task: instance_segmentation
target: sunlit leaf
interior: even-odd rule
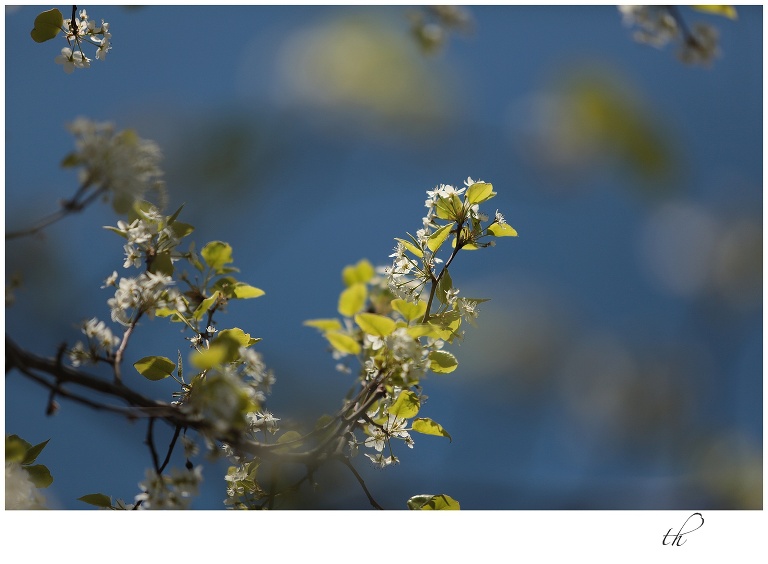
[[[422,259],[423,253],[420,248],[411,242],[407,240],[399,238],[396,238],[397,241],[403,244],[406,249],[417,257]]]
[[[163,356],[147,356],[137,361],[133,365],[140,374],[149,380],[158,381],[166,378],[172,374],[176,367],[175,363],[169,359]]]
[[[355,339],[343,333],[337,332],[327,332],[323,335],[337,351],[347,354],[356,355],[360,353],[360,345]]]
[[[446,351],[439,350],[437,351],[433,351],[429,353],[428,357],[430,361],[430,370],[436,373],[449,373],[454,371],[458,367],[458,362],[454,355]]]
[[[329,319],[313,319],[304,321],[303,325],[316,328],[323,332],[330,331],[339,331],[342,327],[341,322],[336,318],[331,318]]]
[[[518,234],[516,230],[506,223],[501,224],[497,223],[492,223],[488,228],[488,233],[494,236],[498,237],[513,236],[517,236]]]
[[[426,301],[420,300],[415,303],[398,298],[391,301],[392,308],[399,312],[409,322],[414,320],[423,318],[426,311],[427,305]]]
[[[420,408],[420,401],[418,396],[414,392],[407,390],[402,390],[395,401],[387,410],[390,414],[400,418],[407,419],[414,417],[418,412]]]
[[[219,332],[212,343],[221,342],[228,339],[234,341],[238,346],[249,347],[262,339],[251,337],[249,333],[245,333],[242,329],[234,327],[236,328],[225,329]]]
[[[701,12],[719,15],[731,19],[738,19],[737,9],[730,5],[692,5],[691,8]]]
[[[484,202],[495,196],[496,194],[493,190],[492,184],[480,182],[476,182],[469,187],[466,192],[465,197],[466,200],[470,206]]]
[[[342,280],[347,287],[357,283],[366,283],[372,279],[375,273],[374,269],[370,262],[365,259],[361,259],[357,264],[346,266],[342,271]]]
[[[242,282],[238,282],[234,287],[233,294],[235,298],[240,299],[246,299],[259,297],[265,294],[265,292],[258,288],[254,287]]]
[[[193,313],[193,317],[196,319],[202,319],[203,315],[211,308],[218,298],[220,294],[217,290],[213,295],[208,298],[204,299],[199,305]]]
[[[341,293],[338,304],[338,309],[339,313],[347,317],[352,317],[357,313],[363,309],[367,298],[367,290],[365,284],[361,283],[356,283],[347,288]]]
[[[421,494],[410,498],[407,503],[407,507],[412,510],[460,510],[460,503],[446,494],[430,495],[432,494]]]
[[[440,248],[443,243],[448,237],[453,224],[448,224],[441,227],[429,236],[427,242],[427,246],[434,254]]]
[[[355,321],[360,328],[367,334],[380,337],[385,337],[391,334],[396,329],[396,322],[390,318],[382,315],[371,313],[361,313],[354,316]]]
[[[452,441],[450,434],[438,423],[428,418],[418,418],[413,421],[412,426],[412,430],[423,434],[442,436],[447,438]]]
[[[225,272],[224,265],[231,263],[233,261],[232,254],[232,247],[227,243],[220,241],[213,241],[206,244],[201,251],[201,255],[207,265],[217,273],[221,273]]]

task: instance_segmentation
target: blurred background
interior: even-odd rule
[[[452,375],[431,375],[424,388],[430,399],[419,414],[441,422],[454,441],[414,434],[415,449],[397,449],[401,464],[379,472],[360,455],[355,464],[380,505],[401,509],[414,493],[448,493],[466,509],[753,509],[763,507],[762,333],[762,6],[739,7],[736,21],[680,8],[688,23],[706,22],[718,27],[722,54],[709,68],[681,64],[672,45],[659,49],[635,42],[616,7],[475,7],[463,9],[464,20],[428,49],[440,28],[413,26],[434,17],[426,9],[401,6],[145,7],[85,6],[91,19],[108,21],[114,38],[106,61],[68,75],[54,61],[65,40],[36,44],[28,36],[40,7],[5,8],[5,230],[25,228],[76,191],[77,174],[58,165],[75,144],[64,126],[78,116],[112,122],[157,142],[163,150],[170,211],[185,203],[182,219],[194,225],[198,248],[214,238],[231,243],[241,279],[266,291],[265,297],[233,304],[219,322],[264,338],[257,346],[278,379],[266,406],[288,427],[336,410],[352,378],[336,372],[324,339],[302,321],[335,315],[342,268],[363,258],[384,266],[396,238],[420,228],[425,191],[442,182],[461,186],[467,175],[493,183],[498,195],[491,203],[520,234],[486,251],[460,255],[450,273],[461,295],[490,298],[455,353],[461,365]],[[24,348],[52,357],[59,343],[80,340],[77,323],[91,317],[110,320],[102,280],[122,265],[122,239],[101,228],[119,220],[108,204],[98,203],[35,236],[5,243],[6,283],[20,281],[5,312],[6,333]],[[34,444],[52,439],[37,462],[48,465],[55,482],[44,492],[52,508],[87,509],[77,498],[96,491],[131,502],[150,462],[145,426],[62,401],[58,415],[46,417],[47,392],[14,371],[5,378],[5,430]],[[347,469],[327,467],[318,474],[319,490],[304,492],[296,507],[362,509],[370,505]],[[126,365],[149,353],[174,357],[187,343],[160,320],[142,323],[129,350]],[[226,462],[206,467],[204,489],[193,508],[223,509]],[[146,382],[136,374],[132,384],[143,393],[170,401],[173,382]],[[170,440],[170,429],[161,430],[157,444]]]

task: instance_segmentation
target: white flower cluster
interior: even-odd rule
[[[99,27],[94,20],[89,20],[86,10],[81,10],[78,18],[63,20],[63,25],[66,32],[66,37],[69,47],[62,48],[60,55],[55,58],[56,64],[62,64],[65,72],[70,74],[77,68],[89,68],[91,60],[82,52],[82,43],[85,41],[97,47],[96,58],[104,61],[108,52],[111,48],[111,33],[109,29],[109,24],[102,19]],[[72,51],[74,46],[76,50]]]
[[[163,274],[146,271],[135,278],[121,278],[118,282],[114,297],[109,299],[107,303],[111,310],[111,319],[127,327],[140,315],[145,313],[152,317],[158,308],[165,308],[186,311],[186,302],[178,289],[170,287],[174,282],[171,277]]]
[[[31,480],[28,472],[24,469],[19,462],[5,462],[5,510],[19,510],[42,509],[46,509],[46,502],[45,498]]]
[[[199,487],[202,481],[202,466],[197,466],[191,470],[180,470],[175,468],[171,470],[170,475],[160,475],[153,469],[147,469],[146,474],[146,479],[138,485],[143,492],[135,496],[135,501],[140,504],[139,509],[189,509],[193,497],[197,496],[199,492]]]
[[[73,366],[77,367],[86,362],[96,363],[100,359],[106,359],[110,358],[115,347],[119,344],[120,340],[118,337],[114,336],[110,328],[96,318],[93,318],[84,322],[81,329],[88,339],[88,345],[87,347],[79,340],[69,353],[70,360]]]
[[[719,56],[718,34],[715,28],[708,24],[696,23],[689,32],[670,11],[669,6],[659,5],[644,6],[630,5],[622,5],[618,7],[625,25],[637,27],[633,37],[636,41],[647,44],[660,49],[682,36],[681,47],[678,53],[678,57],[682,62],[690,64],[709,64],[715,57]]]
[[[142,139],[132,130],[116,131],[113,123],[98,123],[82,117],[69,124],[68,128],[74,136],[77,150],[65,159],[64,164],[82,166],[80,173],[80,181],[84,187],[94,185],[104,190],[111,191],[114,195],[114,206],[119,211],[126,211],[134,201],[142,199],[145,193],[152,191],[162,194],[164,190],[164,184],[161,178],[163,174],[159,166],[162,155],[159,148],[154,142]]]

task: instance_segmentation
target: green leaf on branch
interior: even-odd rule
[[[518,235],[517,231],[508,224],[506,223],[501,224],[497,223],[492,223],[488,228],[488,232],[489,234],[497,237],[514,236]]]
[[[164,251],[156,254],[152,259],[150,266],[149,271],[156,274],[159,273],[168,276],[172,276],[174,272],[174,267],[171,259],[171,255],[170,251]]]
[[[149,380],[154,381],[158,381],[166,378],[172,374],[176,367],[175,363],[169,359],[163,356],[149,356],[141,359],[133,365],[140,374]]]
[[[61,12],[57,9],[51,9],[38,14],[34,22],[34,26],[30,33],[33,40],[39,43],[55,38],[61,30],[63,23],[63,17]]]
[[[458,362],[454,355],[446,351],[438,350],[440,351],[433,351],[429,353],[428,357],[430,361],[430,370],[436,373],[449,373],[454,371],[458,367]]]
[[[199,369],[204,370],[232,362],[236,361],[240,356],[240,347],[247,347],[259,341],[260,339],[253,338],[247,333],[238,328],[221,330],[211,342],[208,348],[198,353],[192,355],[191,361],[194,366]]]
[[[437,251],[448,237],[453,224],[448,224],[441,227],[429,236],[427,243],[427,247],[434,253],[438,252]]]
[[[31,482],[38,488],[47,488],[53,482],[53,478],[50,473],[47,467],[43,465],[34,465],[30,466],[22,466],[28,472]]]
[[[414,417],[418,412],[420,408],[420,399],[414,392],[407,390],[402,390],[395,401],[388,409],[389,413],[399,418],[408,419]]]
[[[420,248],[413,243],[404,239],[396,238],[395,240],[403,244],[406,249],[417,257],[421,258],[423,257],[423,253]]]
[[[444,304],[448,303],[447,297],[447,293],[453,288],[452,280],[448,270],[445,268],[438,282],[436,294],[440,302]]]
[[[413,421],[412,430],[424,434],[447,437],[451,443],[452,439],[449,433],[438,423],[428,418],[418,418]]]
[[[360,344],[350,336],[340,332],[326,332],[324,336],[329,342],[333,348],[340,352],[347,354],[356,355],[360,353]]]
[[[493,190],[492,184],[488,183],[478,182],[471,185],[466,191],[465,198],[470,206],[482,203],[494,197],[496,194]]]
[[[14,435],[6,436],[5,443],[5,458],[6,462],[14,462],[23,463],[27,453],[32,447],[32,445],[15,434]]]
[[[737,19],[738,15],[736,9],[730,5],[693,5],[690,7],[697,11],[722,16],[731,19]]]
[[[391,334],[396,329],[396,322],[390,318],[382,315],[371,313],[361,313],[354,316],[355,321],[360,328],[367,334],[380,337],[385,337]]]
[[[317,319],[307,320],[303,322],[303,326],[313,327],[323,332],[332,331],[337,331],[342,329],[342,326],[339,320],[335,318],[329,319]]]
[[[239,282],[235,284],[233,292],[234,297],[238,299],[245,299],[256,298],[261,296],[265,294],[265,292],[258,288],[254,287],[242,282]]]
[[[411,510],[460,510],[460,503],[446,494],[430,495],[432,494],[421,494],[410,498],[407,502],[407,507]]]
[[[50,439],[31,447],[27,450],[21,463],[24,465],[28,465],[33,463],[48,443]]]
[[[340,314],[350,318],[363,309],[367,298],[367,290],[365,284],[361,283],[356,283],[347,288],[341,293],[338,304],[338,310]]]
[[[211,297],[205,299],[201,302],[193,313],[193,317],[198,320],[202,319],[203,315],[210,309],[219,297],[220,293],[219,291],[215,291]]]
[[[232,253],[232,247],[227,243],[220,241],[212,241],[205,245],[201,251],[201,255],[203,259],[209,267],[219,274],[231,271],[231,269],[225,267],[225,265],[233,262]]]
[[[249,333],[245,333],[242,329],[236,327],[231,329],[225,329],[219,332],[213,343],[222,342],[225,340],[231,340],[239,346],[248,347],[260,341],[261,338],[252,338]]]
[[[348,287],[358,283],[364,284],[371,280],[375,273],[373,266],[367,259],[361,259],[357,264],[346,266],[342,271],[342,279],[344,284]]]
[[[436,214],[438,218],[451,221],[458,221],[464,214],[463,203],[457,195],[453,194],[446,198],[439,198],[435,205]]]
[[[88,504],[103,508],[112,508],[111,498],[105,494],[97,493],[93,494],[88,494],[78,498],[78,500]]]
[[[426,301],[420,300],[415,303],[398,298],[391,301],[392,308],[399,312],[409,322],[414,320],[423,318],[426,311],[427,305]]]

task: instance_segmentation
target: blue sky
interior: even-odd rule
[[[391,508],[420,491],[445,491],[469,509],[618,509],[743,508],[753,501],[756,463],[762,475],[762,301],[753,261],[762,257],[762,7],[740,7],[737,21],[684,11],[685,18],[718,26],[722,55],[710,68],[688,67],[676,60],[673,45],[661,50],[634,42],[615,7],[472,7],[473,33],[452,36],[439,54],[422,54],[408,33],[407,7],[89,7],[89,16],[110,22],[114,45],[106,60],[68,76],[53,60],[65,42],[33,43],[28,36],[37,10],[29,6],[5,13],[6,230],[43,215],[75,190],[75,174],[57,165],[73,144],[64,126],[78,115],[113,122],[158,142],[164,151],[171,209],[183,204],[199,245],[217,238],[231,243],[242,278],[268,292],[222,320],[264,338],[261,350],[278,379],[268,407],[285,420],[309,420],[335,408],[351,382],[335,372],[322,338],[301,324],[304,319],[334,316],[342,267],[363,258],[385,265],[395,238],[419,228],[426,190],[473,176],[493,183],[499,195],[494,202],[521,236],[457,262],[452,278],[464,295],[490,297],[474,330],[456,350],[461,369],[427,381],[430,415],[452,433],[453,443],[422,436],[396,467],[377,473],[358,460],[369,487]],[[58,343],[79,338],[73,325],[90,316],[108,317],[103,279],[122,264],[120,240],[100,228],[118,221],[108,205],[99,204],[46,230],[46,238],[6,243],[6,277],[20,270],[26,283],[5,318],[7,334],[37,353],[52,354]],[[50,495],[62,508],[82,508],[75,499],[93,489],[129,500],[150,463],[141,427],[66,403],[53,419],[44,417],[45,391],[13,374],[6,382],[6,430],[34,443],[51,438],[44,457],[55,478]],[[350,475],[327,476],[333,495],[314,502],[365,509],[367,502]],[[598,107],[621,110],[592,132],[575,111],[592,91],[607,93]],[[621,136],[627,123],[629,138],[660,150],[670,167],[657,177],[632,161],[641,150]],[[225,492],[212,467],[195,508],[219,509]],[[138,336],[131,353],[137,359],[165,333],[156,323]],[[136,382],[142,391],[169,398],[172,387]],[[167,338],[165,356],[172,357],[180,339]],[[723,489],[730,478],[741,486]]]

